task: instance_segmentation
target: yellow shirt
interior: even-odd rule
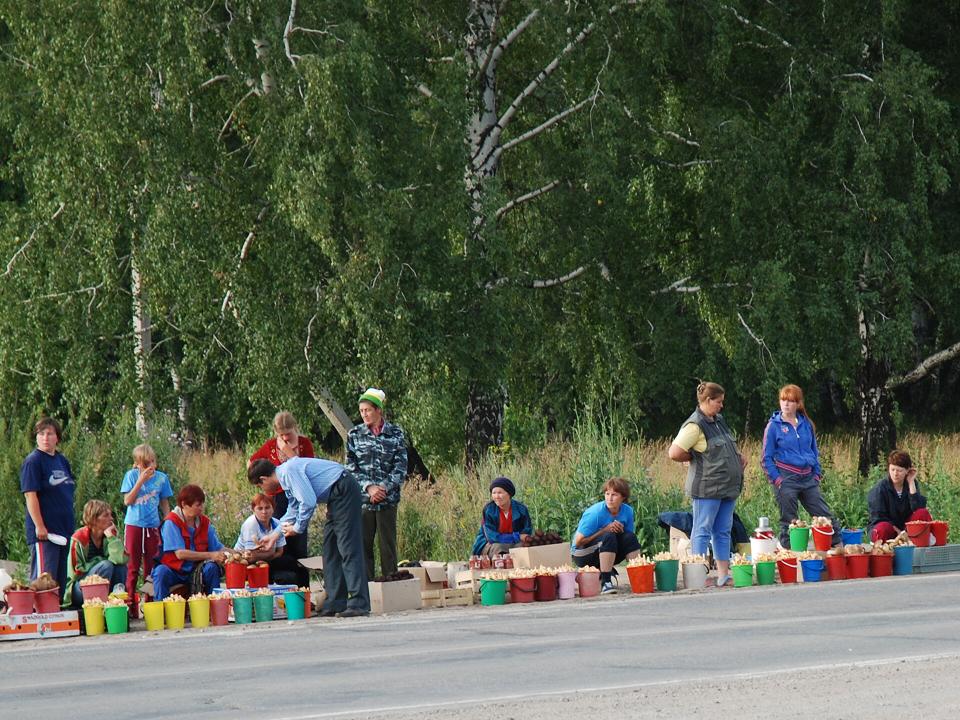
[[[692,450],[702,453],[707,450],[707,441],[705,436],[698,424],[691,422],[684,425],[680,430],[673,443],[682,449],[688,452]]]

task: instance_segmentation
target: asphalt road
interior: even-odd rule
[[[601,598],[488,608],[435,609],[377,618],[283,621],[251,626],[3,643],[0,647],[0,717],[87,718],[167,718],[186,713],[195,718],[263,717],[278,720],[367,717],[490,718],[643,717],[712,717],[733,711],[739,719],[783,717],[785,712],[818,718],[958,718],[960,700],[960,573],[807,584]]]

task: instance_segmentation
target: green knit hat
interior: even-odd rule
[[[384,392],[378,388],[370,387],[360,395],[358,402],[368,402],[383,410],[385,405],[386,397]]]

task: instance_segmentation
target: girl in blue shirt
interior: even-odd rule
[[[601,593],[608,594],[616,592],[612,579],[614,565],[626,559],[631,559],[639,555],[641,548],[634,531],[634,511],[628,504],[630,489],[627,479],[614,477],[604,484],[604,500],[596,503],[585,510],[574,534],[571,553],[573,562],[579,567],[591,566],[600,568]]]

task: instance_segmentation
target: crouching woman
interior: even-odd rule
[[[574,535],[571,552],[573,562],[579,567],[591,566],[600,568],[601,593],[608,594],[617,592],[612,580],[614,565],[626,559],[631,559],[639,555],[641,548],[635,533],[634,511],[628,503],[630,492],[629,483],[623,478],[608,479],[603,488],[605,498],[584,510]]]
[[[188,584],[190,594],[197,592],[209,593],[220,584],[222,571],[221,565],[225,558],[224,548],[207,516],[203,514],[206,495],[199,486],[191,484],[183,487],[178,494],[176,507],[166,517],[161,527],[161,556],[152,573],[155,600],[163,600],[168,596],[172,587],[178,584]]]

